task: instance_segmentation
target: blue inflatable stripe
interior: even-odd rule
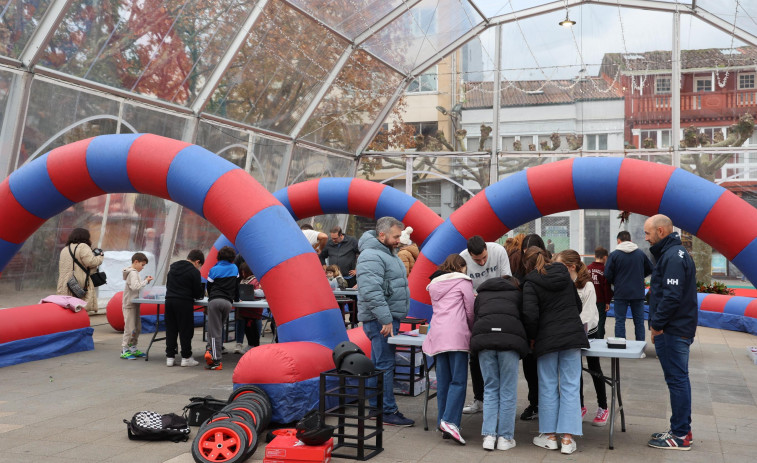
[[[237,249],[236,248],[232,242],[222,234],[219,237],[214,243],[213,246],[216,250],[220,250],[222,247],[227,246],[231,247],[235,249]]]
[[[522,171],[508,177],[505,181],[500,181],[484,189],[486,197],[494,212],[502,223],[504,223],[509,229],[513,229],[523,224],[542,216],[533,199],[530,190],[527,179],[526,171]]]
[[[381,193],[377,202],[374,217],[377,219],[386,216],[390,216],[402,221],[409,210],[417,200],[414,198],[391,187],[385,187]]]
[[[279,190],[272,195],[288,210],[290,214],[295,220],[299,220],[294,213],[290,202],[288,198],[288,188],[284,188]]]
[[[734,296],[727,301],[723,311],[723,313],[734,315],[738,315],[743,316],[746,308],[750,302],[754,301],[754,298],[739,296]]]
[[[283,206],[275,205],[262,210],[249,219],[241,228],[236,237],[236,247],[243,256],[253,272],[259,280],[271,269],[289,259],[302,254],[315,252],[287,210]]]
[[[576,158],[573,162],[572,178],[575,197],[580,209],[617,209],[617,189],[620,170],[623,158],[591,158]]]
[[[47,153],[22,168],[11,173],[8,180],[10,189],[17,201],[29,212],[40,218],[47,219],[56,215],[74,204],[59,192],[53,184],[47,170],[47,161],[49,153]]]
[[[318,408],[319,404],[319,391],[320,377],[304,379],[291,383],[285,383],[255,384],[264,390],[269,397],[271,403],[274,404],[272,411],[271,421],[277,423],[288,423],[299,420],[309,411]],[[246,384],[234,384],[234,389],[246,386]]]
[[[701,308],[701,305],[703,301],[708,295],[709,294],[703,293],[697,293],[697,299],[698,307]]]
[[[331,349],[341,342],[349,340],[344,325],[344,313],[338,308],[334,308],[321,311],[298,318],[277,326],[277,333],[279,342],[305,341],[317,343]]]
[[[682,169],[675,169],[671,175],[660,203],[659,212],[670,217],[675,225],[693,234],[697,233],[703,221],[715,203],[726,190],[722,187],[688,172]]]
[[[87,167],[94,183],[103,190],[110,193],[138,192],[131,183],[127,171],[127,161],[129,151],[134,141],[143,134],[123,134],[121,135],[107,135],[95,137],[88,146],[86,157]]]
[[[757,269],[754,263],[757,262],[757,238],[751,242],[738,254],[733,258],[732,263],[741,270],[745,277],[750,281],[757,282]]]
[[[437,228],[434,232],[435,237],[433,242],[429,241],[423,248],[423,254],[432,262],[439,266],[447,257],[450,253],[458,253],[466,248],[467,241],[457,229],[455,229],[451,222],[447,220]]]
[[[60,332],[18,340],[0,344],[0,367],[4,367],[33,361],[40,360],[83,351],[94,350],[93,335],[94,330],[91,326],[78,329]]]
[[[239,169],[236,165],[196,145],[192,145],[183,149],[176,155],[169,168],[167,178],[167,188],[172,200],[187,207],[204,218],[203,206],[208,191],[221,176],[233,169]],[[230,203],[227,207],[234,207]]]
[[[0,273],[10,261],[16,253],[20,250],[23,245],[23,243],[16,244],[0,239]]]
[[[320,207],[324,214],[335,213],[344,213],[348,212],[349,188],[353,179],[349,178],[323,178],[318,181],[318,196]]]
[[[432,306],[412,299],[410,301],[410,306],[408,316],[414,318],[422,318],[426,319],[430,321],[433,314],[433,310]]]

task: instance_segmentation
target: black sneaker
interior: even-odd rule
[[[538,418],[538,406],[530,405],[523,411],[523,412],[520,416],[521,421],[522,420],[533,420]]]
[[[414,425],[414,421],[410,419],[405,417],[398,410],[394,413],[390,414],[385,414],[383,418],[383,423],[387,425],[402,427],[410,427]]]
[[[205,368],[209,370],[221,370],[223,369],[222,364],[222,362],[218,361],[217,362],[213,362],[212,364],[206,366]]]

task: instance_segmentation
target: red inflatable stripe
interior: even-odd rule
[[[402,221],[407,226],[412,226],[413,230],[411,239],[420,246],[426,240],[430,234],[444,222],[442,218],[437,215],[434,211],[426,206],[422,202],[418,201],[410,207]]]
[[[280,203],[259,183],[245,171],[240,169],[232,169],[216,180],[207,193],[203,205],[203,213],[208,221],[212,223],[220,230],[224,230],[224,234],[231,242],[235,242],[239,231],[249,219],[263,209]]]
[[[233,384],[265,384],[293,383],[320,376],[321,372],[334,369],[332,350],[319,344],[308,342],[289,342],[285,343],[266,344],[253,348],[240,359],[233,373]]]
[[[700,305],[700,310],[711,312],[723,313],[725,307],[727,303],[732,297],[727,295],[712,294],[708,294],[702,301]]]
[[[348,209],[351,214],[363,217],[367,217],[374,218],[376,207],[380,196],[386,187],[385,185],[361,179],[353,179],[350,184],[348,195]]]
[[[71,201],[77,203],[87,199],[105,194],[106,192],[99,188],[92,179],[89,172],[86,159],[87,149],[92,138],[90,138],[56,148],[49,153],[46,167],[51,180],[56,189],[65,197]]]
[[[424,255],[420,254],[414,265],[409,278],[409,289],[413,299],[416,301],[430,305],[431,303],[430,296],[426,288],[430,281],[428,277],[437,269],[437,265],[432,262]]]
[[[287,190],[288,200],[294,214],[297,219],[302,218],[324,215],[319,201],[318,188],[319,180],[312,180],[290,186]]]
[[[728,260],[732,260],[754,240],[754,234],[757,229],[757,210],[746,202],[731,192],[726,190],[715,203],[703,221],[697,233],[698,237],[720,251]],[[739,225],[730,227],[724,224],[733,223],[735,219]],[[727,232],[723,229],[727,227]]]
[[[163,198],[170,199],[167,187],[167,178],[170,165],[179,152],[192,144],[151,134],[144,134],[135,140],[131,145],[127,159],[127,172],[130,182],[136,190],[142,193],[149,194]]]
[[[623,211],[630,211],[640,214],[651,216],[659,212],[659,206],[669,180],[675,168],[670,166],[654,164],[654,168],[650,168],[649,162],[632,159],[624,159],[619,172],[617,192],[617,198],[618,208]]]
[[[90,326],[89,316],[85,310],[76,313],[52,303],[44,303],[35,305],[23,306],[0,310],[0,326],[4,327],[0,332],[0,344],[18,340],[83,328]]]
[[[457,231],[466,239],[478,234],[482,236],[486,241],[494,240],[500,237],[509,230],[499,219],[493,210],[485,194],[477,194],[470,199],[465,205],[452,213],[449,219]]]
[[[0,211],[2,211],[2,218],[0,221],[0,238],[10,243],[21,244],[45,222],[45,220],[34,215],[26,210],[14,197],[10,189],[8,177],[0,185]]]
[[[573,167],[573,159],[540,165],[526,170],[527,180],[531,194],[537,208],[543,216],[559,212],[580,209],[574,194],[572,173]]]
[[[316,253],[306,253],[291,258],[271,269],[263,275],[260,281],[270,308],[278,325],[282,325],[290,321],[327,309],[336,309],[338,305],[332,291],[329,286],[324,272],[303,271],[303,269],[321,268],[321,263]]]

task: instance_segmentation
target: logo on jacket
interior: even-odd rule
[[[678,279],[667,279],[667,284],[670,285],[678,285]]]
[[[679,258],[683,258],[684,256],[684,252],[683,250],[679,250],[678,252],[678,256]]]

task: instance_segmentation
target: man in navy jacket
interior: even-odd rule
[[[689,352],[696,330],[698,319],[698,309],[696,289],[696,269],[693,260],[682,245],[678,233],[673,231],[673,222],[666,216],[658,214],[647,219],[644,225],[645,239],[652,245],[649,249],[656,261],[652,275],[650,288],[649,319],[652,340],[669,390],[671,405],[670,429],[665,432],[653,434],[648,446],[662,449],[689,450],[692,438],[691,427],[691,388],[688,370]]]
[[[618,247],[609,256],[606,262],[604,275],[607,282],[614,285],[614,311],[616,320],[615,327],[615,337],[626,338],[626,316],[628,307],[630,306],[635,328],[635,339],[639,341],[645,341],[644,315],[645,277],[652,272],[652,264],[644,253],[638,247],[635,243],[631,242],[631,237],[629,231],[620,231],[617,236]]]

